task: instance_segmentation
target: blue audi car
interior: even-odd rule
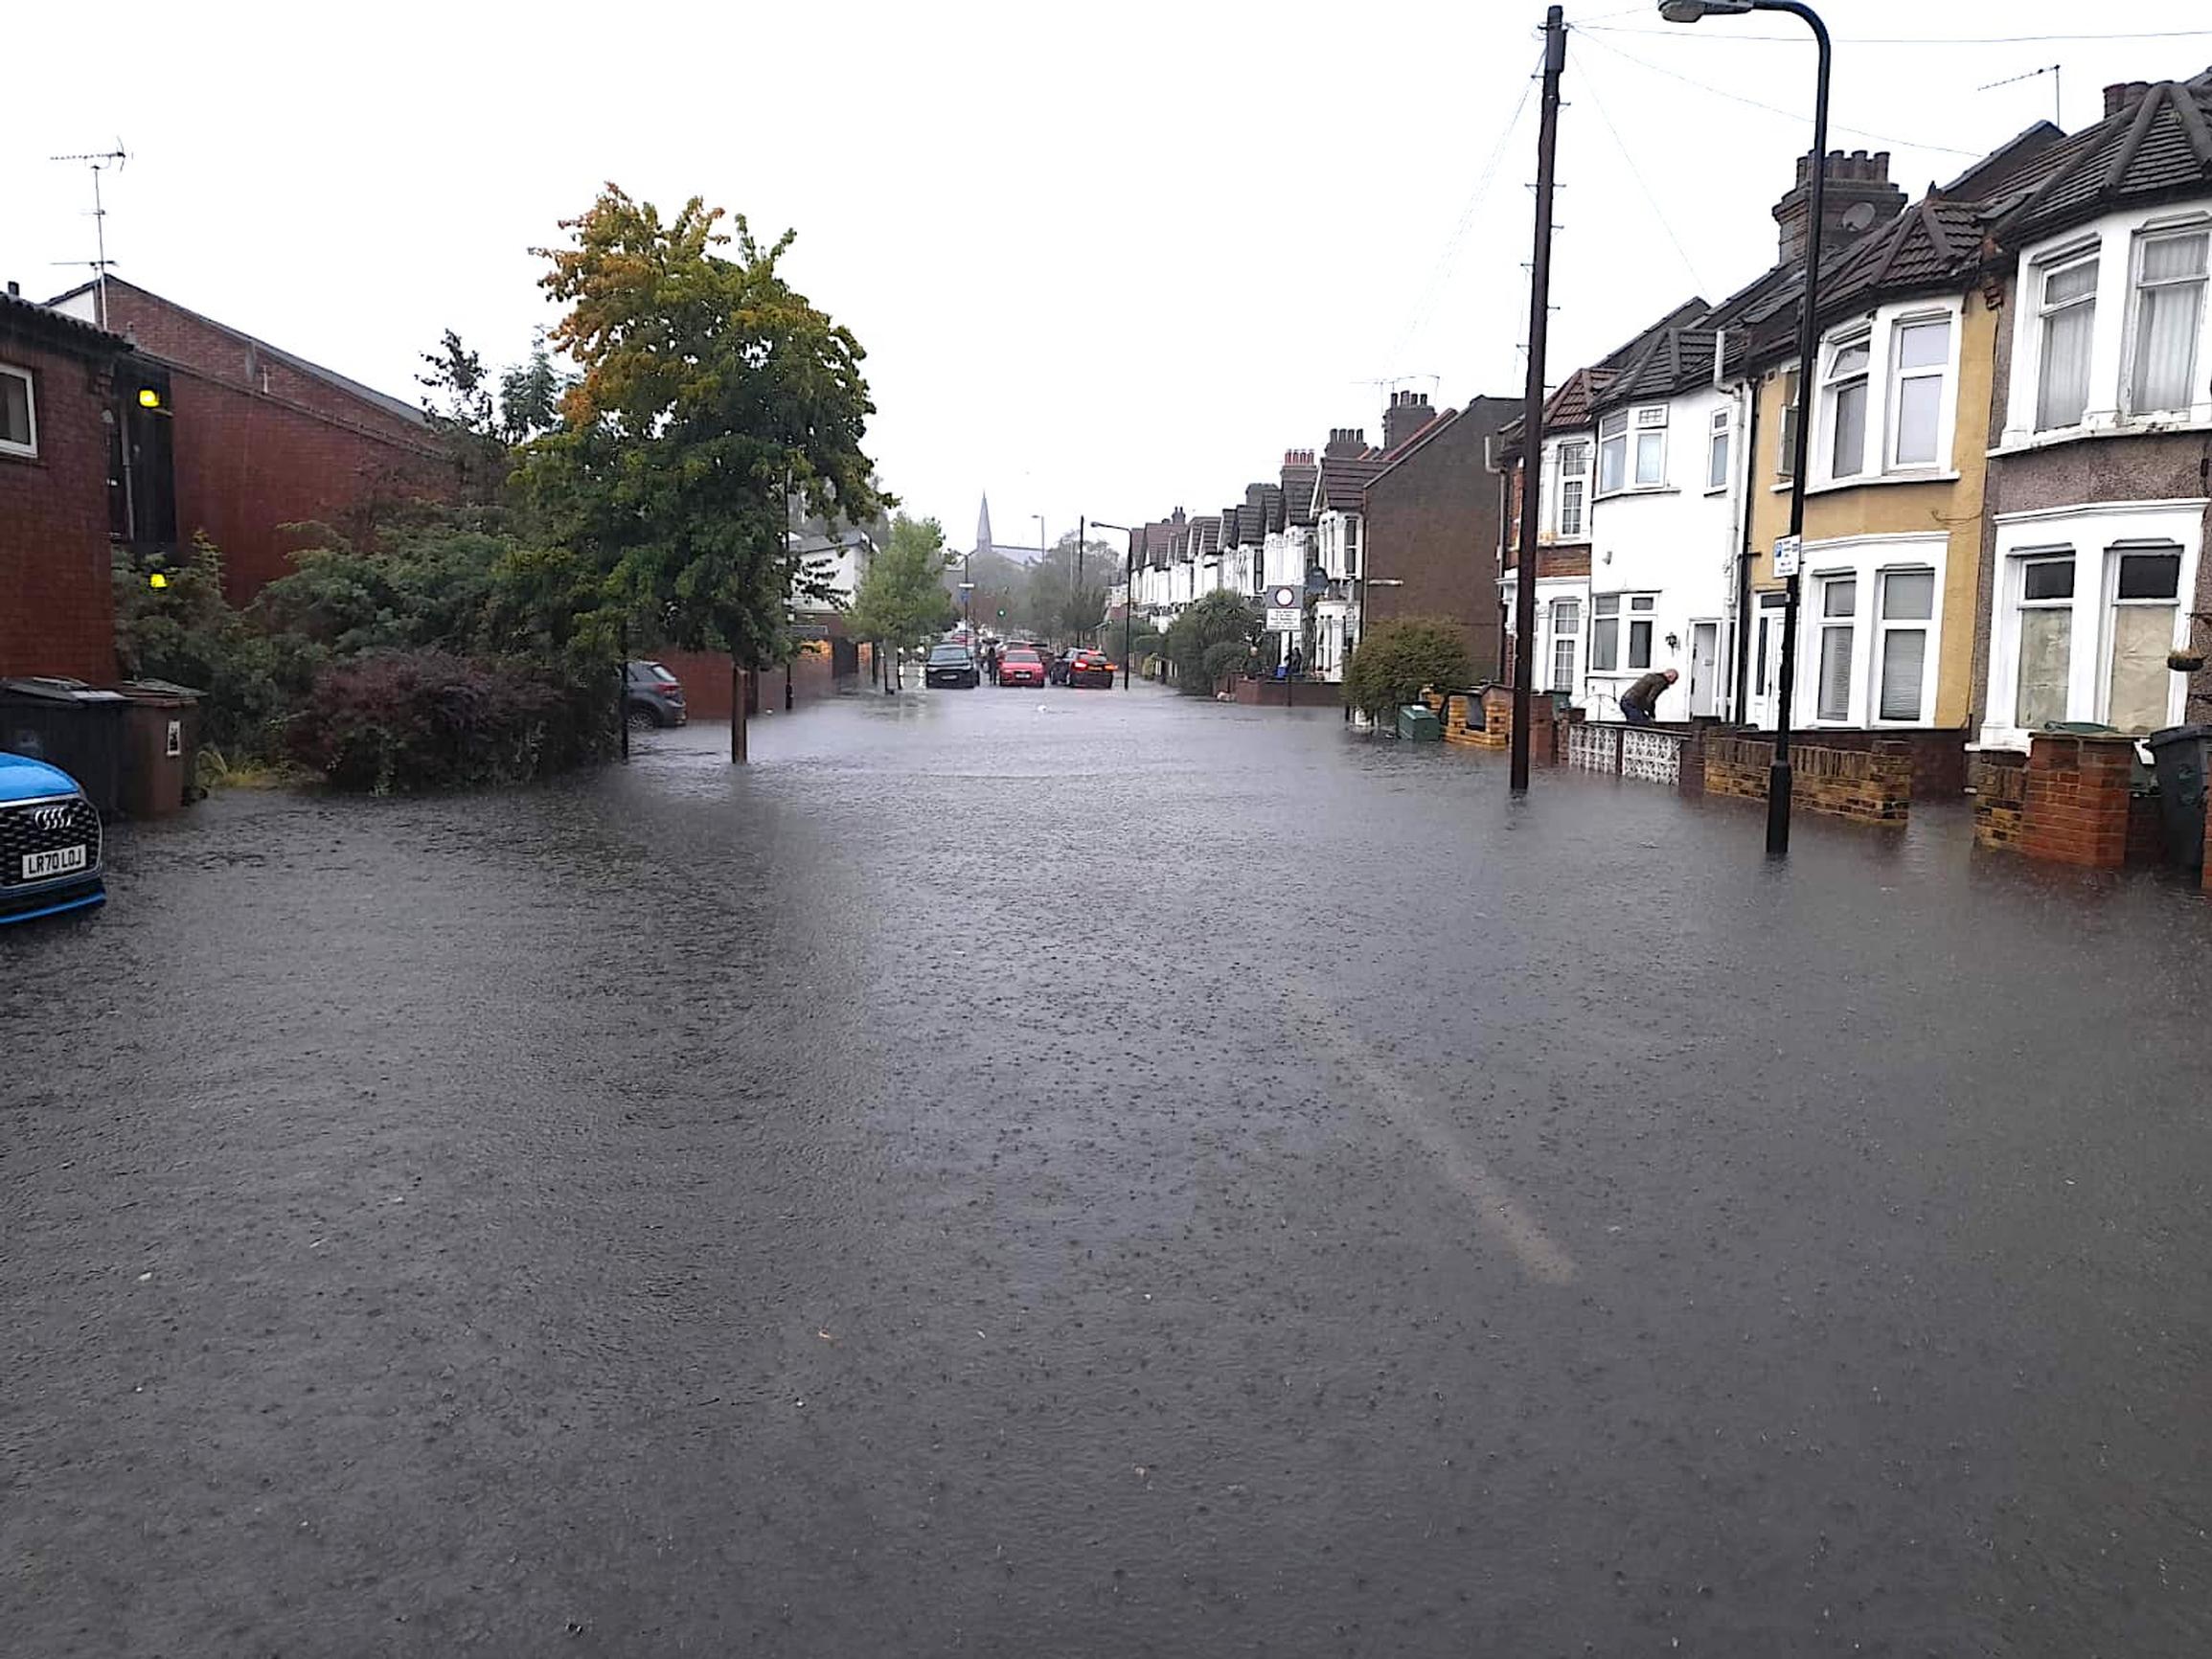
[[[0,925],[96,906],[104,902],[102,827],[98,813],[70,775],[44,761],[15,754],[0,753]]]

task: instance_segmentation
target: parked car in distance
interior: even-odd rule
[[[30,757],[0,752],[0,924],[98,906],[105,901],[103,832],[99,815],[75,780],[58,768]]]
[[[1001,660],[999,681],[1000,686],[1030,686],[1042,689],[1048,683],[1046,665],[1037,649],[1018,646],[1008,648]]]
[[[972,690],[979,685],[981,676],[978,660],[966,645],[942,643],[931,648],[924,664],[924,685],[930,687],[949,687]]]
[[[634,660],[626,664],[625,719],[631,730],[636,731],[684,725],[689,717],[682,687],[671,670],[655,661]]]
[[[1067,660],[1062,677],[1063,683],[1072,688],[1090,687],[1112,688],[1118,667],[1103,652],[1094,649],[1084,648],[1074,651]]]

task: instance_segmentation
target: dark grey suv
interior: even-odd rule
[[[632,731],[685,725],[688,716],[683,691],[675,676],[658,662],[634,660],[626,665],[625,718]]]

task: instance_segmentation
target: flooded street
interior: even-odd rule
[[[117,832],[105,914],[9,935],[0,1147],[0,1416],[8,1651],[59,1654],[2176,1655],[2199,1651],[2212,1582],[2212,1144],[2201,1011],[2212,990],[2212,907],[2172,880],[2077,876],[1973,852],[1962,809],[1923,809],[1896,835],[1802,817],[1787,866],[1765,862],[1759,807],[1560,772],[1510,802],[1503,756],[1353,739],[1334,714],[1226,707],[1134,692],[996,691],[855,697],[758,721],[744,770],[714,725],[647,737],[632,763],[534,791],[415,802],[228,792],[173,823]]]

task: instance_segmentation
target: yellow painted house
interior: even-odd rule
[[[1823,265],[1817,377],[1805,403],[1811,411],[1793,727],[1801,731],[1955,734],[1962,750],[1970,721],[1986,469],[1999,292],[1984,288],[1983,213],[1973,203],[1928,196]],[[1744,709],[1748,723],[1771,729],[1777,716],[1785,585],[1772,573],[1771,547],[1788,529],[1796,356],[1793,339],[1787,357],[1764,361],[1755,372],[1759,437],[1751,458],[1750,583]],[[1796,285],[1771,302],[1768,320],[1794,321]]]

